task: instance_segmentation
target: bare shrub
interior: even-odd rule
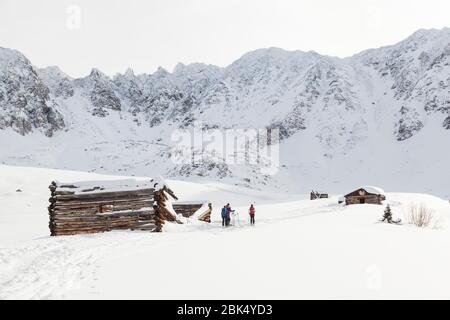
[[[419,205],[415,204],[411,204],[408,209],[406,217],[407,222],[421,228],[425,228],[430,226],[433,220],[434,216],[434,211],[428,208],[423,204]]]

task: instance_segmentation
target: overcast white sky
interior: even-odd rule
[[[313,50],[323,54],[345,57],[366,49],[396,43],[421,28],[442,28],[450,25],[450,0],[444,0],[32,0],[0,0],[0,46],[21,50],[37,67],[56,65],[71,76],[83,76],[89,73],[92,67],[96,67],[110,75],[132,68],[138,73],[151,73],[161,66],[171,71],[177,63],[203,62],[222,66],[226,66],[250,50],[267,47],[279,47],[290,50]]]

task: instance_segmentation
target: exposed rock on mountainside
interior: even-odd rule
[[[23,55],[16,51],[7,49],[0,48],[0,129],[10,128],[22,135],[32,132],[35,129],[39,129],[48,136],[52,136],[54,131],[64,127],[64,123],[62,115],[57,111],[58,107],[51,97],[48,88],[39,77],[36,71],[28,60]]]
[[[108,115],[108,110],[121,111],[122,107],[121,101],[117,95],[118,89],[109,78],[97,69],[93,69],[88,77],[79,80],[75,80],[77,85],[82,89],[82,93],[89,98],[92,104],[92,115],[100,117],[104,117]]]
[[[38,70],[38,74],[42,81],[47,85],[50,90],[50,92],[53,96],[57,98],[68,99],[74,95],[74,85],[73,80],[65,74],[57,67],[49,67]]]

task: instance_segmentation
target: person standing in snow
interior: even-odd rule
[[[255,215],[256,211],[254,205],[252,204],[249,210],[250,219],[250,223],[251,225],[255,225]]]
[[[227,211],[226,216],[227,217],[226,220],[226,226],[229,226],[231,221],[231,214],[232,210],[230,204],[228,203],[226,207]]]
[[[227,215],[228,211],[227,206],[224,206],[221,211],[222,221],[222,227],[228,226],[227,225]]]

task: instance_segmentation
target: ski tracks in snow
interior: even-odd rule
[[[214,223],[210,225],[187,224],[168,233],[156,234],[133,232],[114,232],[99,234],[37,239],[13,245],[0,248],[0,299],[55,299],[64,298],[67,292],[84,287],[90,287],[95,292],[95,283],[88,281],[95,281],[98,269],[102,267],[106,259],[122,259],[128,254],[150,250],[155,246],[165,245],[171,246],[173,241],[191,237],[193,232],[200,232],[199,236],[204,232],[218,235],[226,230],[221,229],[219,223]],[[291,210],[281,210],[280,206],[274,206],[262,207],[263,211],[280,213],[269,219],[267,214],[257,220],[257,224],[262,227],[271,225],[287,220],[301,219],[311,215],[329,213],[333,203],[329,201],[318,203],[316,208],[302,208],[296,203],[290,203]],[[242,220],[242,226],[236,228],[235,231],[250,228]]]
[[[0,300],[11,299],[63,299],[68,291],[75,290],[84,287],[89,287],[95,292],[95,283],[89,282],[97,279],[98,269],[102,267],[105,260],[114,259],[120,259],[131,253],[143,250],[147,250],[161,242],[160,238],[165,234],[155,234],[143,232],[125,232],[111,232],[101,234],[43,238],[7,247],[0,248]]]
[[[96,257],[101,253],[99,246],[88,248],[84,248],[74,241],[70,241],[70,239],[44,239],[35,244],[27,244],[13,248],[4,248],[0,249],[0,299],[41,299],[62,298],[65,291],[76,288],[79,281],[86,277],[86,273],[92,271]],[[81,244],[86,240],[80,239]]]

